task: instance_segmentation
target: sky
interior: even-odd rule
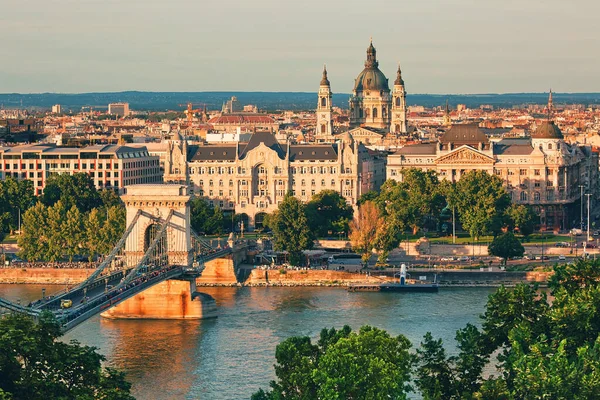
[[[356,76],[362,71],[370,36],[375,46],[381,69],[393,83],[397,66],[401,64],[408,93],[488,93],[543,92],[551,88],[556,92],[600,92],[600,30],[598,20],[600,1],[594,0],[168,0],[0,0],[0,93],[34,93],[49,92],[72,93],[134,90],[149,91],[317,91],[323,65],[327,65],[332,92],[351,93]]]

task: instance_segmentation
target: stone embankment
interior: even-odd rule
[[[350,283],[382,282],[390,278],[379,275],[377,271],[373,271],[370,275],[340,271],[318,270],[280,270],[274,269],[266,270],[254,269],[243,282],[236,281],[236,273],[231,263],[223,262],[217,262],[207,266],[203,276],[197,280],[197,286],[250,286],[254,287],[271,286],[345,286]],[[453,270],[409,270],[411,278],[425,280],[431,282],[435,279],[441,286],[513,286],[520,282],[538,282],[544,286],[552,272],[524,272]],[[1,268],[0,273],[0,283],[21,284],[75,285],[88,277],[95,270],[91,269],[27,269]]]

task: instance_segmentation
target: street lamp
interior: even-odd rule
[[[540,211],[540,229],[542,242],[541,251],[541,259],[543,265],[544,263],[544,233],[543,228],[544,228],[543,224],[543,220],[545,211],[543,208]]]
[[[587,241],[590,241],[590,198],[591,194],[589,193],[585,195],[587,196]]]
[[[584,194],[583,191],[584,187],[583,185],[579,185],[580,189],[580,227],[578,228],[583,229],[583,198]]]

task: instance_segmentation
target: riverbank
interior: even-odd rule
[[[197,283],[199,287],[245,286],[254,287],[265,287],[270,286],[287,287],[306,286],[321,287],[346,286],[351,283],[380,283],[392,279],[375,271],[367,275],[363,273],[352,273],[340,271],[318,270],[264,270],[254,269],[243,282],[238,282],[232,279],[209,281],[206,277],[198,279]],[[431,282],[435,281],[441,286],[463,287],[478,286],[513,286],[521,282],[536,282],[544,286],[553,272],[523,271],[517,271],[511,272],[503,271],[443,270],[410,270],[411,278]],[[1,268],[0,273],[0,284],[35,284],[58,285],[74,285],[81,282],[93,273],[94,269],[62,269],[40,268]]]

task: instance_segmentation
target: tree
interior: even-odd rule
[[[344,232],[348,232],[348,222],[352,219],[353,211],[352,207],[347,203],[346,199],[339,194],[339,192],[331,190],[324,190],[314,195],[311,200],[306,204],[306,212],[310,228],[316,235],[322,237],[327,236],[331,233]]]
[[[48,207],[40,202],[31,208],[23,215],[22,228],[22,233],[18,238],[18,244],[20,248],[19,256],[28,261],[35,261],[45,259],[49,248],[52,233],[47,229]]]
[[[191,200],[190,206],[191,216],[191,226],[197,233],[212,234],[219,234],[223,232],[224,218],[222,211],[217,207],[210,206],[203,198],[196,197]]]
[[[98,207],[102,204],[102,200],[97,190],[91,177],[86,173],[76,173],[72,175],[53,175],[48,178],[42,197],[42,202],[50,207],[60,200],[68,210],[74,205],[83,213],[87,213],[92,209]]]
[[[17,314],[9,314],[0,320],[0,398],[29,399],[92,399],[129,400],[134,398],[130,395],[131,385],[125,381],[123,374],[113,369],[101,367],[105,358],[96,352],[95,348],[81,345],[75,341],[68,343],[58,340],[60,336],[60,326],[50,313],[42,313],[37,324],[29,317]]]
[[[65,246],[63,249],[63,254],[69,258],[69,262],[73,260],[73,257],[82,253],[82,243],[85,238],[85,234],[83,217],[76,206],[74,205],[67,211],[65,219],[62,222],[60,230],[60,236],[63,237]]]
[[[454,185],[456,194],[453,196],[462,225],[475,240],[489,232],[496,234],[500,232],[503,225],[503,217],[506,209],[510,204],[510,198],[504,187],[501,179],[482,170],[472,170],[461,176],[460,180]]]
[[[279,205],[278,209],[269,219],[269,225],[273,232],[274,238],[274,248],[279,251],[287,251],[289,254],[289,260],[292,265],[298,265],[302,259],[302,251],[313,248],[314,242],[314,234],[309,228],[304,205],[289,192]]]
[[[354,251],[361,254],[362,262],[367,265],[377,242],[377,233],[378,227],[382,225],[383,221],[376,205],[373,202],[367,201],[359,208],[358,214],[353,220],[350,225],[350,238]]]
[[[511,204],[511,206],[507,208],[506,212],[506,216],[509,224],[509,228],[514,229],[518,229],[520,233],[526,237],[533,233],[534,231],[535,224],[538,219],[538,217],[531,207],[524,205]]]
[[[91,263],[95,256],[101,253],[104,249],[103,245],[104,241],[102,235],[100,234],[102,231],[103,221],[101,217],[101,213],[96,209],[92,209],[88,215],[84,225],[86,241],[85,244],[85,250]]]
[[[49,239],[48,243],[47,252],[44,259],[54,262],[59,261],[65,253],[65,249],[67,245],[67,239],[62,230],[63,226],[63,222],[66,218],[67,210],[63,202],[59,200],[52,206],[48,207],[48,212],[46,222],[46,228],[48,232]]]
[[[506,265],[508,258],[515,257],[519,257],[523,256],[524,252],[524,248],[518,239],[514,235],[511,231],[495,237],[488,247],[489,254],[503,258],[503,263]]]
[[[23,215],[29,208],[35,204],[35,200],[33,182],[29,180],[17,180],[12,177],[8,177],[4,180],[0,181],[0,215],[4,220],[5,225],[4,232],[13,231],[18,229],[19,217],[19,213]]]
[[[272,392],[259,391],[252,396],[252,400],[281,399],[390,399],[406,399],[406,394],[411,390],[409,385],[412,357],[409,352],[410,344],[407,338],[401,335],[394,337],[382,330],[364,325],[357,334],[346,326],[340,331],[323,329],[318,345],[313,345],[308,337],[297,337],[288,339],[277,346],[275,371],[278,380],[271,383]]]
[[[119,196],[114,190],[107,189],[103,189],[98,192],[102,206],[106,208],[114,207],[119,206],[124,207],[124,203]]]
[[[100,231],[95,234],[101,236],[101,244],[99,250],[101,254],[108,254],[116,244],[122,236],[126,228],[126,209],[120,205],[109,207],[106,211],[106,219]],[[89,235],[94,233],[88,231]]]
[[[406,224],[412,228],[413,234],[417,233],[419,229],[424,227],[429,221],[434,220],[438,217],[445,203],[444,198],[439,189],[439,183],[437,175],[434,171],[424,171],[420,169],[413,168],[409,168],[402,171],[403,180],[399,185],[402,190],[406,191],[407,195],[402,197],[405,200],[402,206],[410,210],[407,214]]]

